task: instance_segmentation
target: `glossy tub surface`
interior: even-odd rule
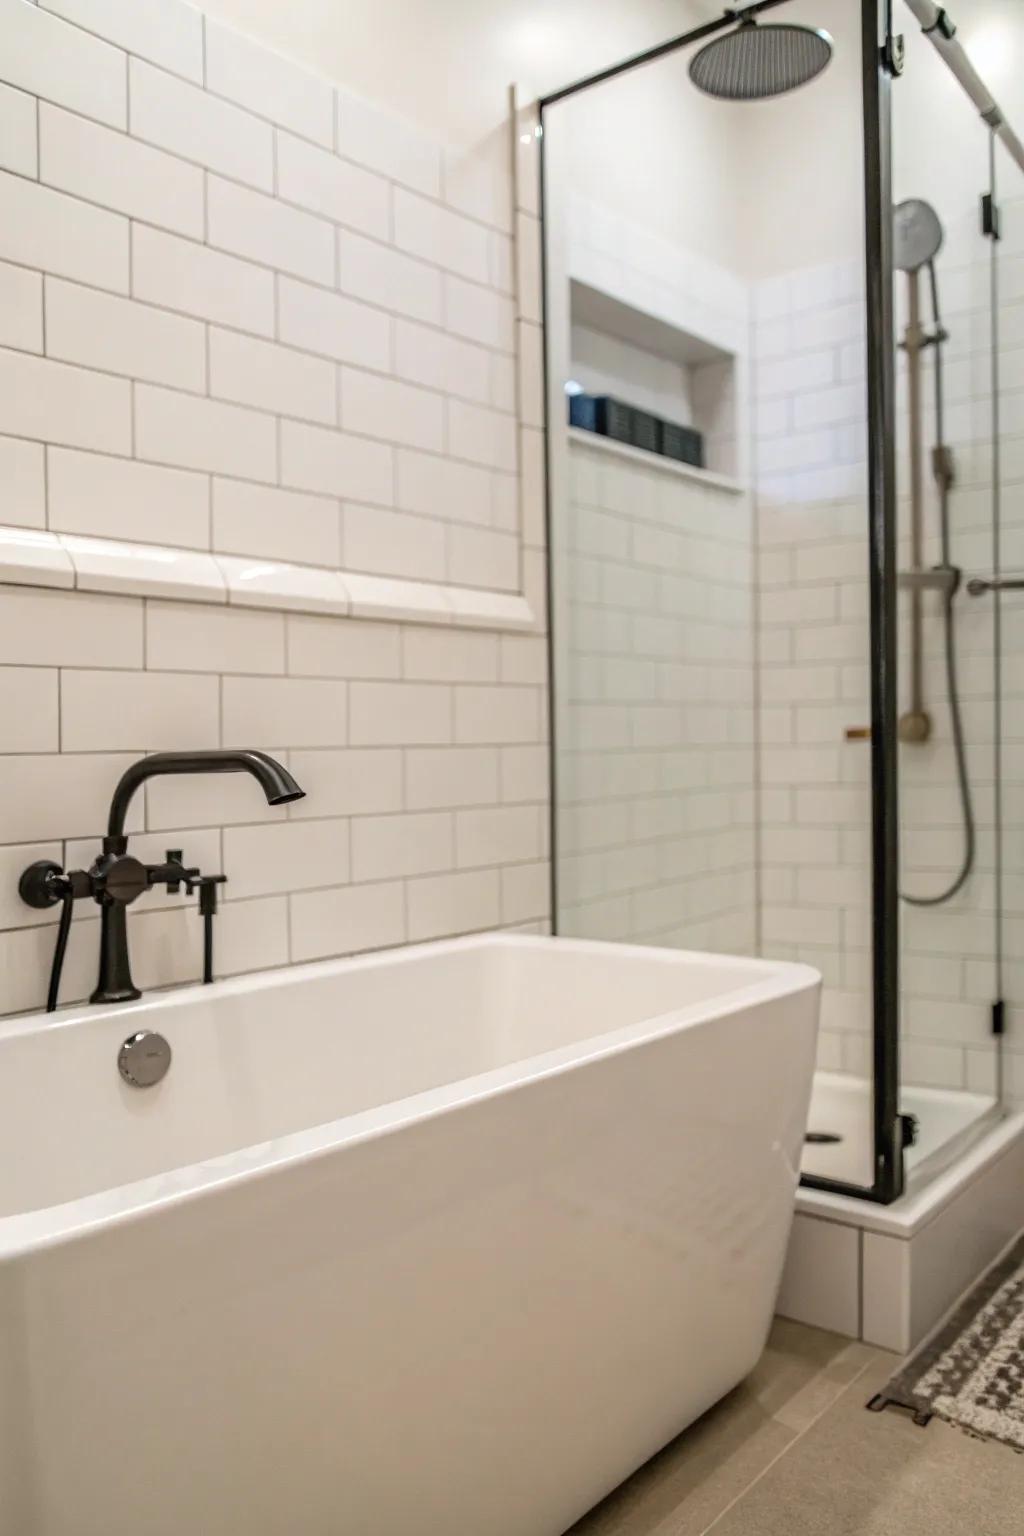
[[[752,1369],[766,1338],[787,1245],[813,1068],[819,977],[800,966],[522,936],[482,936],[152,996],[135,1005],[9,1020],[0,1033],[0,1531],[9,1536],[555,1536]],[[139,1028],[160,1031],[174,1049],[169,1075],[150,1090],[127,1087],[115,1068],[120,1042]]]

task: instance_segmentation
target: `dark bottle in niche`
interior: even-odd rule
[[[700,468],[704,467],[703,436],[697,430],[664,420],[650,413],[608,396],[592,396],[582,392],[569,396],[569,417],[570,425],[652,453],[659,454]]]
[[[569,396],[569,421],[571,426],[594,433],[598,432],[597,419],[597,398],[584,393],[576,393]]]
[[[662,422],[657,416],[633,407],[631,411],[632,445],[649,452],[657,453],[661,451],[661,434]]]
[[[705,467],[703,435],[695,429],[672,422],[661,421],[661,453],[665,456],[701,468]]]

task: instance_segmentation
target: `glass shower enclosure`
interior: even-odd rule
[[[1023,968],[1015,959],[1022,933],[1024,607],[1011,582],[1024,568],[1024,527],[1004,489],[1024,474],[1024,436],[1016,438],[1017,376],[1024,368],[1024,153],[989,95],[986,119],[956,73],[965,57],[927,0],[775,0],[746,8],[743,25],[780,21],[829,33],[831,62],[801,88],[761,100],[722,99],[699,90],[692,60],[729,21],[703,22],[674,42],[543,102],[555,929],[572,936],[799,959],[818,967],[825,981],[819,1064],[803,1176],[818,1188],[888,1202],[944,1165],[998,1116],[1013,1075],[1012,1033]],[[1020,42],[1024,18],[1008,21],[1001,0],[981,0],[966,42],[1004,24]]]

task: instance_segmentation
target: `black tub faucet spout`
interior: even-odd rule
[[[89,870],[67,873],[50,861],[39,861],[24,871],[19,886],[23,901],[42,909],[64,903],[46,1007],[55,1009],[73,902],[80,896],[91,896],[101,908],[99,977],[90,1002],[104,1004],[133,1001],[142,995],[132,981],[127,934],[127,907],[141,895],[158,884],[173,892],[184,886],[189,894],[198,890],[204,925],[204,981],[212,980],[212,920],[216,910],[216,885],[224,882],[224,875],[205,875],[197,868],[185,868],[181,851],[170,850],[163,864],[147,865],[129,854],[125,823],[134,792],[148,779],[163,775],[247,772],[258,781],[270,805],[281,805],[303,798],[304,793],[287,769],[267,754],[259,750],[209,751],[155,753],[134,763],[123,774],[114,791],[101,852]]]

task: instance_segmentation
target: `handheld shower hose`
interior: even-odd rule
[[[933,257],[927,262],[934,322],[936,445],[933,451],[933,467],[939,491],[941,569],[951,576],[943,591],[944,651],[953,744],[964,831],[964,854],[958,873],[948,886],[936,895],[920,896],[901,891],[904,902],[917,907],[933,907],[945,904],[960,892],[973,872],[977,851],[977,831],[967,758],[963,715],[959,689],[956,625],[956,600],[960,585],[960,572],[951,561],[950,494],[954,476],[951,450],[945,441],[945,409],[942,348],[946,336],[942,327],[935,262]]]

